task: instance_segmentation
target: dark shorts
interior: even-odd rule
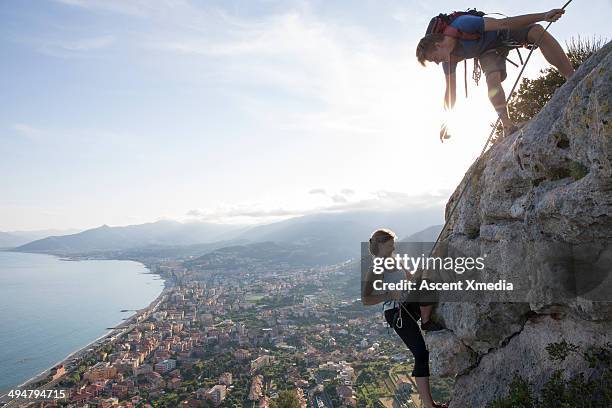
[[[482,69],[486,76],[497,71],[501,73],[501,82],[507,77],[506,66],[506,58],[511,48],[502,45],[499,47],[486,51],[478,57]],[[531,44],[528,39],[528,32],[536,25],[534,24],[524,28],[512,30],[503,30],[499,32],[498,37],[500,43],[509,42],[507,41],[523,45]]]

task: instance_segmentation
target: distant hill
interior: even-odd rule
[[[244,245],[233,247],[230,251],[243,254],[239,256],[254,255],[259,261],[269,260],[304,265],[326,264],[340,262],[360,256],[361,242],[367,241],[374,230],[378,228],[389,228],[400,234],[414,231],[441,219],[442,209],[431,209],[414,211],[356,211],[352,212],[316,214],[295,218],[266,225],[256,226],[237,236],[236,238],[256,242],[265,242],[264,246],[254,246]],[[224,248],[214,252],[218,255]]]
[[[330,243],[335,242],[350,241],[353,246],[355,242],[367,241],[373,231],[379,228],[390,228],[400,236],[419,230],[440,221],[443,212],[442,208],[431,208],[420,210],[370,211],[355,211],[340,213],[322,213],[293,218],[284,221],[253,227],[237,237],[253,241],[295,242],[324,239]]]
[[[435,242],[443,226],[442,224],[438,225],[431,226],[425,229],[412,234],[400,240],[400,241],[405,242]]]
[[[57,236],[71,234],[77,232],[77,230],[42,230],[38,231],[14,231],[4,232],[0,231],[0,248],[12,248],[43,238],[53,235]]]
[[[272,242],[260,242],[250,244],[230,246],[221,248],[184,263],[185,267],[202,267],[206,269],[216,269],[231,270],[239,268],[245,270],[254,269],[266,266],[277,268],[284,265],[293,266],[311,266],[333,264],[347,259],[345,251],[332,246],[324,250],[315,251],[311,245],[305,244],[280,244]]]
[[[26,242],[28,242],[27,240],[25,241],[21,238],[12,234],[5,232],[0,232],[0,248],[11,248],[16,246],[21,245]]]
[[[232,246],[250,244],[242,240],[227,240],[188,245],[171,246],[165,245],[152,245],[130,248],[126,249],[110,250],[99,252],[89,252],[82,254],[89,258],[116,259],[137,260],[145,263],[152,261],[163,259],[171,259],[179,261],[193,259],[220,248]],[[73,257],[78,254],[72,254]]]
[[[74,234],[62,236],[52,236],[17,247],[15,251],[32,252],[44,252],[64,254],[103,251],[113,251],[150,246],[176,246],[191,245],[228,239],[244,230],[243,226],[217,224],[207,223],[182,223],[174,221],[158,221],[158,222],[119,227],[111,227],[106,225]]]
[[[394,229],[400,236],[420,229],[439,221],[442,213],[442,208],[431,208],[426,210],[408,211],[358,211],[339,213],[323,213],[304,216],[273,223],[251,227],[205,223],[183,223],[172,221],[166,221],[121,227],[104,226],[65,236],[53,236],[31,242],[16,248],[17,251],[30,252],[42,252],[58,254],[82,254],[94,252],[111,252],[123,257],[135,254],[150,256],[156,252],[171,254],[192,255],[199,248],[198,244],[218,243],[224,241],[247,244],[265,242],[278,244],[278,252],[289,251],[302,252],[316,258],[342,261],[359,255],[360,242],[366,242],[374,230],[382,227]],[[218,245],[211,246],[205,245],[200,249],[216,249]],[[177,250],[183,246],[190,246],[188,251]],[[201,255],[206,252],[201,252],[195,256]]]

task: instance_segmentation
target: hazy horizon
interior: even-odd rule
[[[132,223],[120,225],[102,224],[84,228],[49,229],[37,230],[16,230],[10,231],[0,230],[0,233],[15,234],[21,234],[36,233],[40,235],[40,238],[35,238],[35,240],[48,236],[59,234],[57,236],[77,234],[89,230],[105,227],[118,228],[136,226],[146,224],[153,224],[165,221],[179,223],[186,225],[193,224],[207,224],[231,227],[237,229],[243,229],[247,230],[256,227],[270,225],[279,222],[311,216],[320,216],[333,215],[340,216],[361,215],[365,213],[382,215],[387,214],[400,214],[404,213],[409,214],[411,211],[407,209],[403,210],[383,210],[352,210],[341,212],[316,212],[279,218],[275,220],[271,220],[248,224],[226,223],[189,219],[185,220],[169,219],[169,218],[146,221],[142,223]],[[423,211],[432,214],[440,212],[440,220],[431,220],[431,224],[427,228],[444,223],[443,216],[444,207],[430,206],[432,207],[417,209],[416,212]],[[411,233],[421,231],[417,227],[417,230],[409,232]]]
[[[256,225],[318,212],[442,207],[478,153],[496,116],[486,96],[484,79],[478,87],[469,80],[470,99],[467,103],[460,85],[451,139],[442,146],[438,139],[444,80],[439,66],[420,67],[413,53],[430,17],[440,12],[470,7],[513,15],[544,11],[563,5],[557,1],[480,2],[365,1],[346,3],[315,1],[188,1],[50,0],[2,2],[0,8],[4,75],[0,79],[2,110],[0,114],[0,147],[4,154],[0,169],[5,176],[0,204],[0,231],[82,230],[102,225],[134,225],[163,219]],[[610,2],[594,1],[587,8],[573,2],[551,31],[563,44],[574,36],[610,38]],[[527,77],[535,77],[547,65],[538,51],[527,69]],[[508,64],[507,90],[519,71]]]

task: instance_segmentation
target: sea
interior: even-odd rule
[[[80,349],[109,332],[108,328],[116,326],[134,314],[134,310],[148,306],[164,289],[164,280],[149,271],[143,264],[131,261],[107,260],[94,260],[72,261],[48,255],[11,252],[0,252],[0,395],[20,385],[61,361],[71,353]],[[129,312],[120,312],[126,308]]]

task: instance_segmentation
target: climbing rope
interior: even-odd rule
[[[429,254],[430,258],[432,256],[440,240],[448,226],[452,217],[471,181],[472,171],[468,175],[467,180],[460,191],[459,195],[450,211],[440,232],[437,237]],[[519,73],[518,74],[513,86],[506,99],[506,105],[508,104],[528,63],[533,52],[539,45],[539,43],[544,35],[552,24],[554,22],[550,21],[546,26],[538,38],[534,43],[535,47],[532,47],[525,60]],[[489,144],[494,133],[499,125],[501,120],[499,115],[481,151],[476,160],[477,162],[483,156]],[[400,301],[400,305],[408,315],[416,321],[402,303]],[[563,10],[574,0],[568,0],[561,9]]]

